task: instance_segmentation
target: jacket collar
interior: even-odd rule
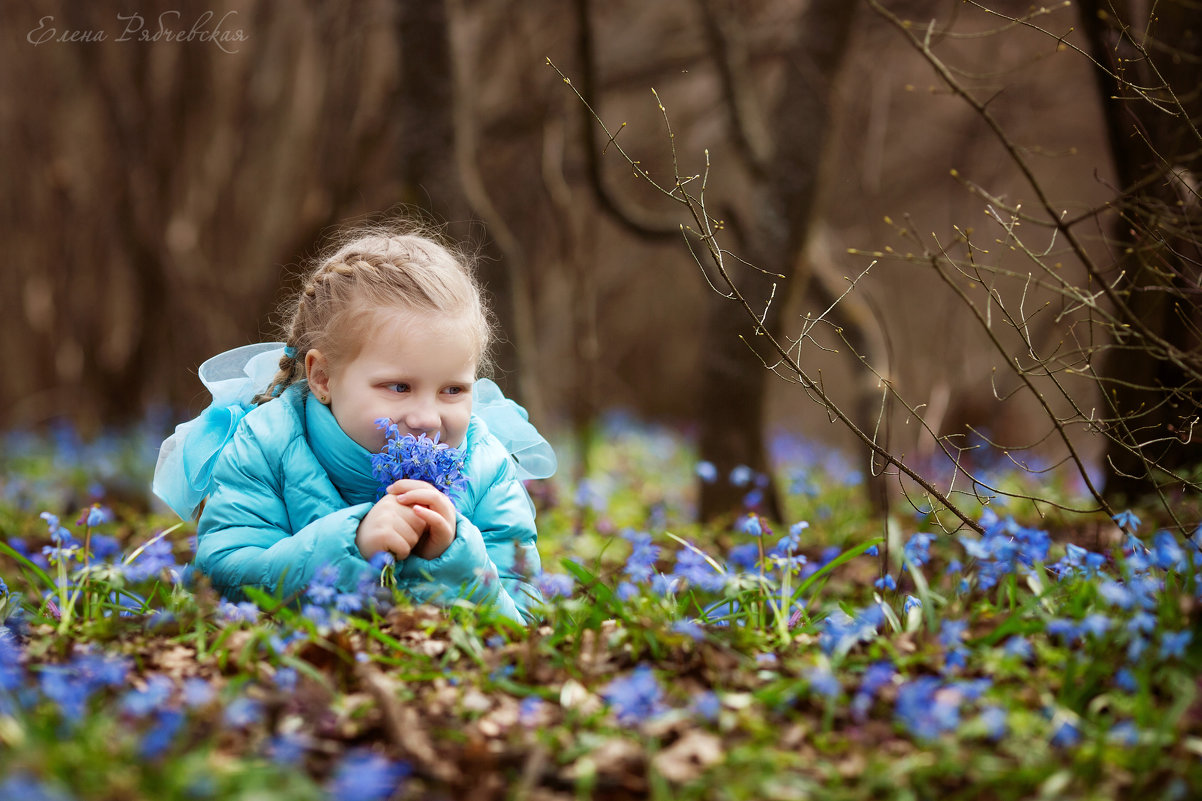
[[[319,402],[312,394],[306,393],[305,404],[305,419],[309,444],[318,461],[328,474],[336,489],[348,503],[355,504],[374,501],[378,495],[379,483],[371,471],[371,453],[353,440],[342,430],[329,407]]]

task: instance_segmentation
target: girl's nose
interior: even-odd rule
[[[441,428],[441,421],[434,403],[423,403],[411,407],[404,416],[404,425],[414,434],[424,433],[431,437]]]

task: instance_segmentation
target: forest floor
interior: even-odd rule
[[[714,477],[682,438],[664,430],[615,419],[592,449],[587,480],[562,475],[530,488],[538,507],[543,573],[534,577],[547,599],[540,622],[524,628],[472,607],[418,607],[375,586],[357,598],[314,591],[304,598],[229,605],[186,570],[195,532],[152,505],[146,494],[156,437],[133,431],[85,444],[64,430],[53,437],[8,436],[0,469],[0,798],[134,801],[174,799],[544,799],[1193,798],[1202,788],[1198,551],[1190,540],[1129,515],[1071,517],[1000,498],[973,509],[986,533],[944,533],[932,517],[901,507],[886,524],[869,517],[858,472],[837,455],[795,440],[778,442],[778,483],[789,519],[773,522],[754,514],[767,478],[745,471]],[[746,486],[749,512],[723,526],[692,523],[699,475]],[[1071,502],[1073,490],[1043,479],[1039,497]]]

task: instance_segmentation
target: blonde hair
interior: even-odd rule
[[[333,363],[356,356],[372,324],[372,312],[402,308],[419,312],[461,316],[477,347],[477,371],[486,371],[493,334],[492,319],[468,257],[456,251],[428,231],[398,232],[392,229],[361,229],[351,232],[334,252],[319,260],[318,266],[309,273],[300,293],[285,307],[284,338],[289,349],[279,362],[279,371],[265,391],[254,399],[260,404],[280,394],[288,386],[306,378],[305,357],[310,349],[319,349]]]

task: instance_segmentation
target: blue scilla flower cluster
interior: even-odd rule
[[[387,418],[376,419],[376,425],[386,432],[386,441],[382,450],[371,458],[372,473],[380,483],[381,497],[390,484],[401,479],[426,481],[444,493],[452,497],[466,488],[467,480],[462,473],[466,454],[446,443],[440,443],[437,432],[433,440],[424,434],[419,437],[401,433],[399,427]]]
[[[386,611],[391,605],[391,593],[383,588],[372,576],[392,565],[392,555],[384,552],[372,559],[373,571],[362,576],[357,587],[351,593],[338,589],[340,575],[335,567],[327,565],[318,570],[306,588],[301,608],[302,614],[318,627],[342,628],[346,617],[377,611]]]
[[[806,609],[807,598],[792,598],[792,607],[772,600],[833,563],[846,561],[840,548],[807,546],[808,522],[796,522],[778,537],[767,520],[752,511],[739,516],[730,528],[734,543],[725,556],[674,536],[626,528],[620,535],[630,548],[614,593],[622,602],[656,602],[680,615],[665,627],[688,642],[703,642],[717,626],[749,626],[748,602],[765,603],[776,618],[787,618],[787,630],[808,619],[818,648],[811,666],[790,667],[808,678],[803,687],[824,705],[849,703],[850,718],[864,722],[878,705],[889,705],[894,724],[917,740],[928,740],[969,727],[973,735],[998,740],[1010,730],[1013,688],[989,673],[999,664],[1033,666],[1045,660],[1058,669],[1064,661],[1090,664],[1090,654],[1126,654],[1126,667],[1099,679],[1106,688],[1132,694],[1146,690],[1162,663],[1189,659],[1193,636],[1182,614],[1164,607],[1165,581],[1202,593],[1202,548],[1163,530],[1144,540],[1136,536],[1140,520],[1129,513],[1115,517],[1126,537],[1120,554],[1099,553],[1071,542],[1057,546],[1047,532],[985,510],[979,522],[983,533],[941,537],[927,532],[914,533],[892,554],[903,569],[877,579],[869,604]],[[607,685],[603,693],[621,725],[637,725],[664,711],[667,696],[646,667]],[[1044,600],[1021,608],[1022,625],[1005,637],[993,638],[994,623],[981,624],[971,614],[980,601],[1000,602],[1027,588]],[[1091,724],[1078,713],[1050,705],[1043,710],[1049,744],[1068,748],[1083,740]],[[875,642],[892,634],[914,637],[935,662],[924,661],[923,672],[881,656]],[[1140,736],[1132,720],[1114,720],[1107,742],[1133,741]],[[839,668],[872,653],[876,659],[858,676]],[[766,652],[756,664],[762,674],[779,670],[777,655]],[[876,547],[861,550],[865,556],[881,556]],[[1070,605],[1057,600],[1062,594],[1077,600]]]
[[[1125,655],[1126,665],[1108,678],[1116,690],[1134,694],[1147,684],[1155,664],[1187,658],[1193,631],[1168,623],[1180,616],[1163,610],[1164,585],[1171,578],[1177,586],[1191,587],[1202,598],[1202,549],[1195,543],[1202,531],[1182,540],[1167,531],[1158,531],[1148,543],[1136,535],[1141,521],[1128,511],[1114,517],[1124,535],[1121,560],[1068,542],[1060,559],[1050,562],[1051,540],[1046,531],[1026,527],[987,510],[981,519],[984,536],[960,535],[957,539],[966,560],[950,559],[943,573],[951,577],[956,595],[994,592],[1004,578],[1023,576],[1038,593],[1046,576],[1062,583],[1087,582],[1094,591],[1078,597],[1093,598],[1093,603],[1054,608],[1050,599],[1030,614],[1039,621],[1050,642],[1068,651],[1064,659],[1077,660],[1076,652]],[[930,739],[959,728],[965,706],[980,701],[978,722],[990,737],[999,737],[1007,730],[1006,710],[982,699],[990,689],[989,678],[962,680],[955,677],[973,669],[974,654],[967,620],[939,619],[935,642],[944,654],[943,677],[923,676],[899,683],[893,718],[917,739]],[[826,617],[819,640],[826,652],[840,655],[879,636],[885,617],[886,601],[853,614],[840,610]],[[1073,747],[1083,740],[1081,719],[1067,710],[1048,708],[1049,742],[1056,747]],[[930,563],[931,534],[915,534],[903,547],[903,563],[916,570]],[[1026,636],[1012,635],[997,647],[1000,656],[1028,664],[1039,657]],[[1120,719],[1106,738],[1112,742],[1133,742],[1134,723]],[[902,615],[922,614],[923,602],[907,594]],[[880,589],[894,589],[895,583],[877,582]]]

